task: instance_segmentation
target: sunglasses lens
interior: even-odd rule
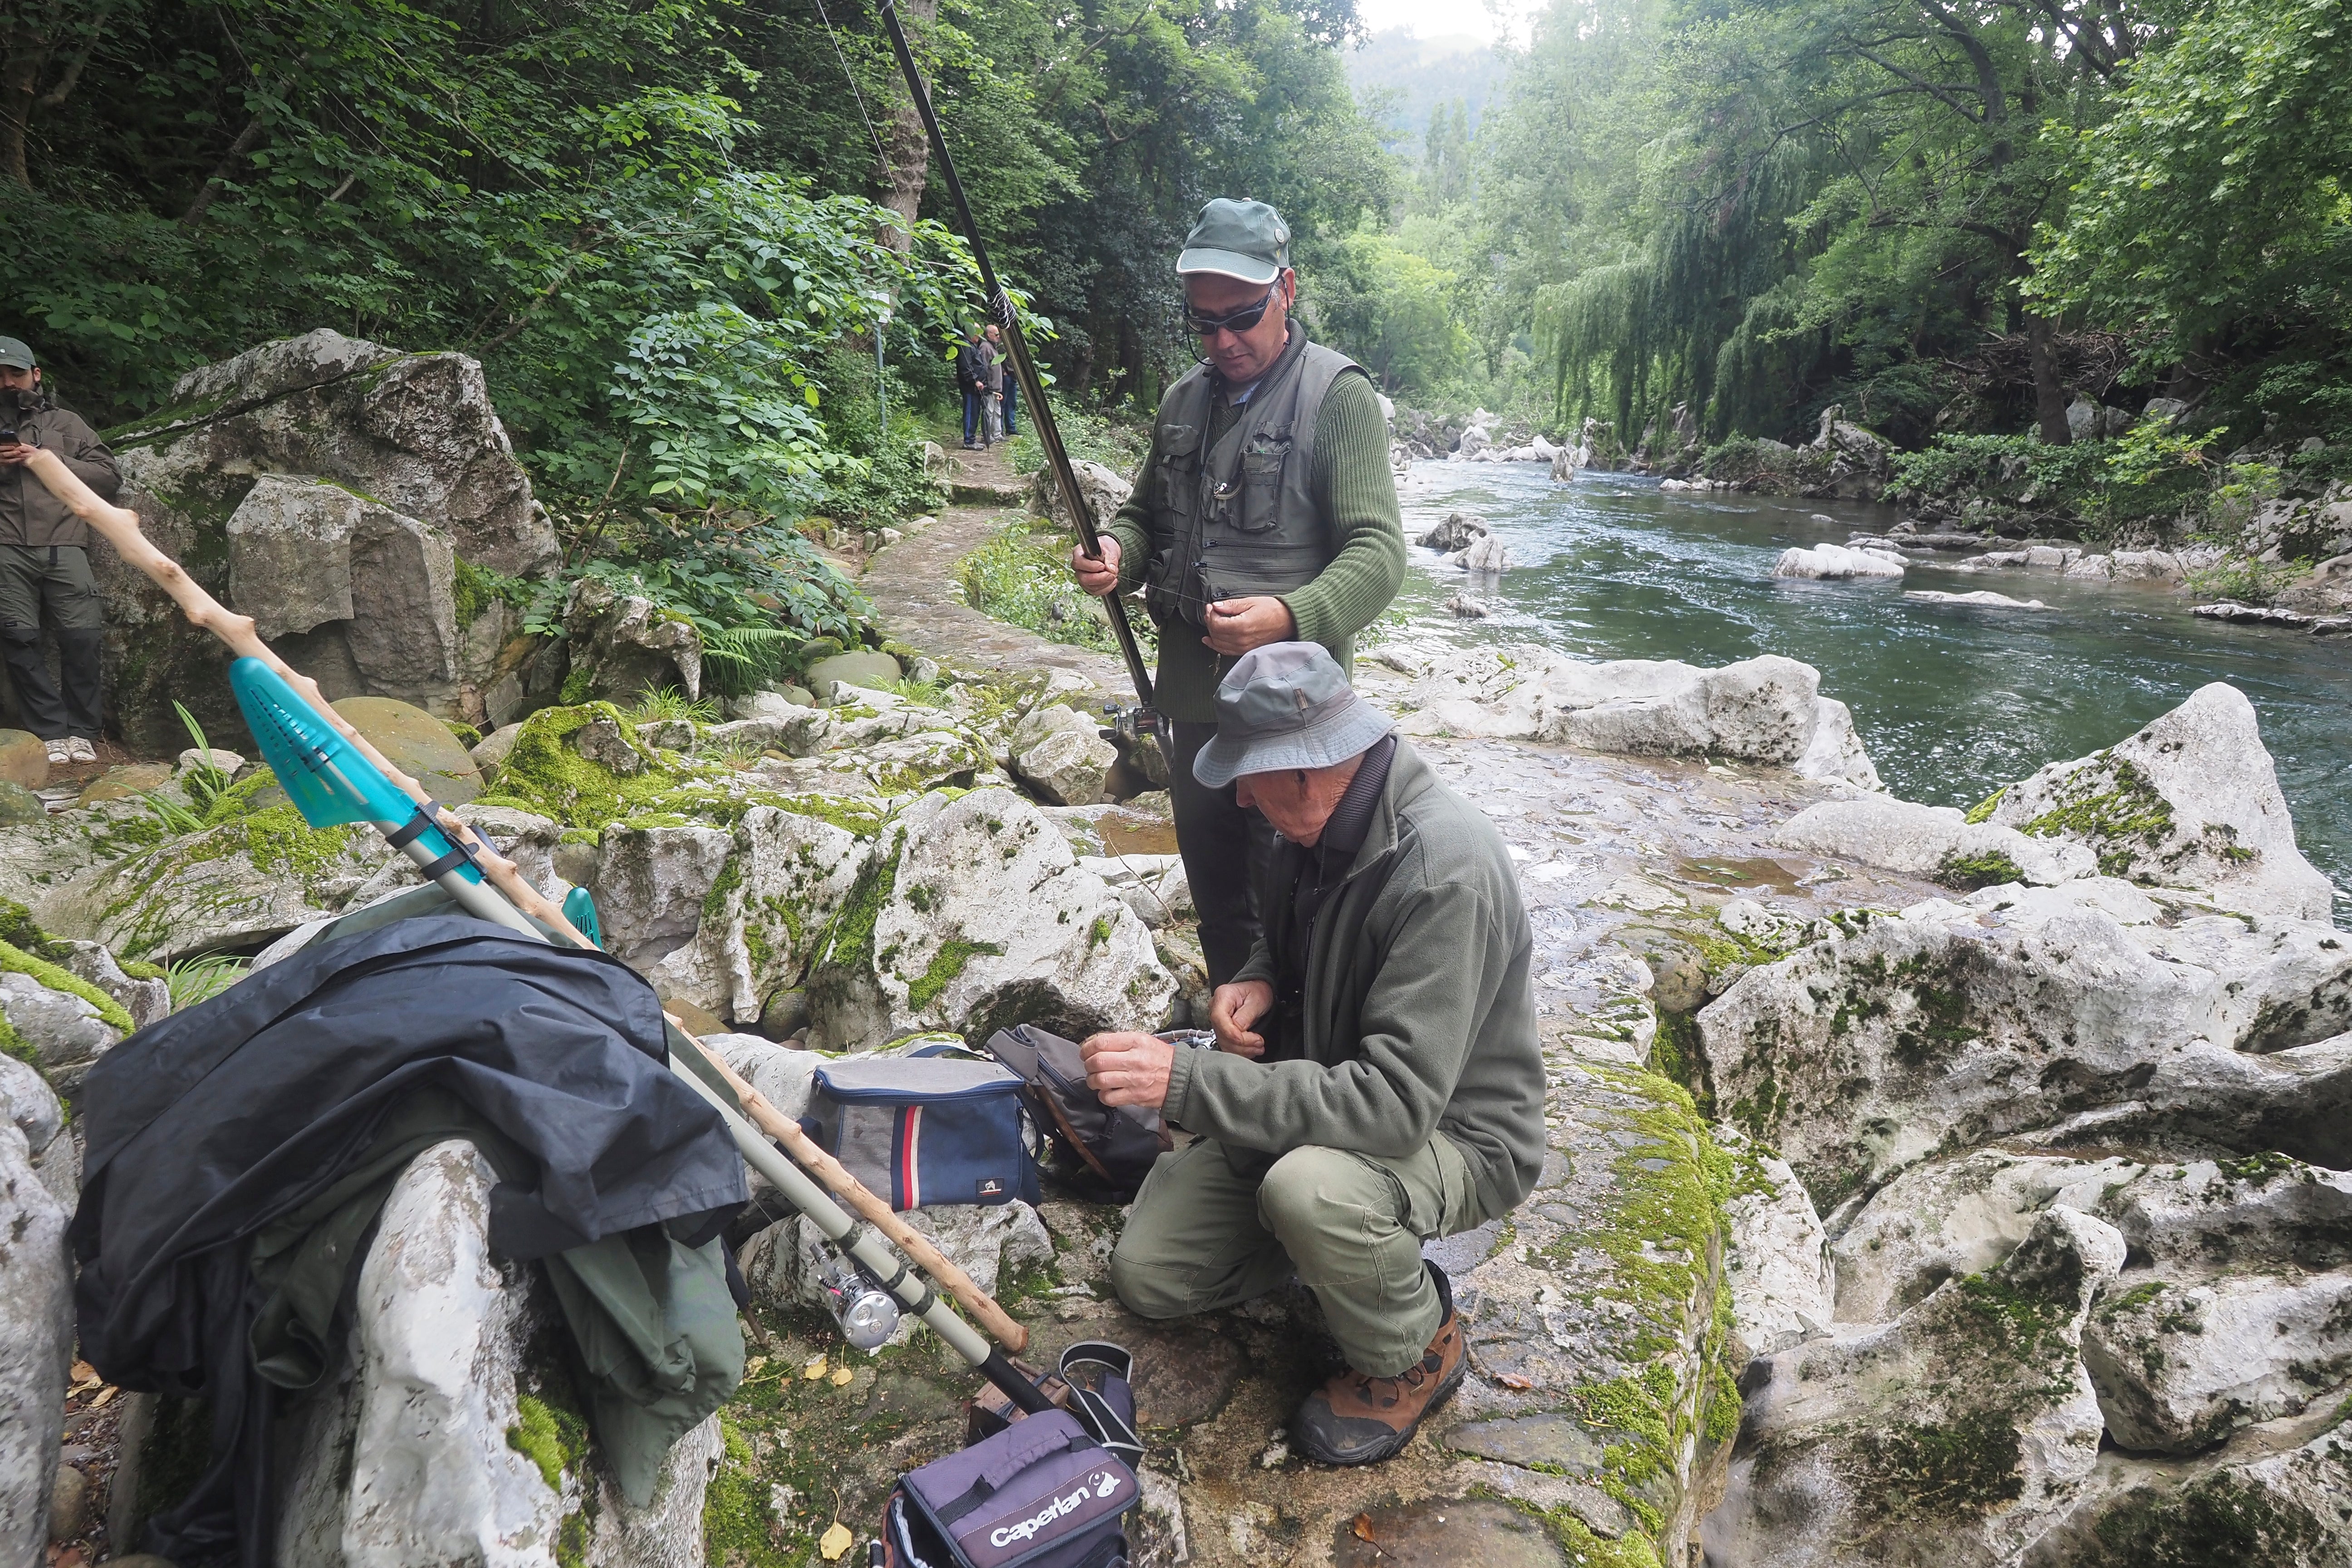
[[[1237,333],[1245,332],[1256,327],[1264,318],[1270,305],[1272,295],[1270,290],[1267,298],[1255,305],[1224,316],[1208,316],[1188,310],[1185,313],[1185,321],[1194,333],[1206,337],[1223,329]]]

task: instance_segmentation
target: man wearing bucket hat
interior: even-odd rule
[[[1292,1435],[1307,1456],[1332,1465],[1376,1462],[1398,1453],[1462,1378],[1465,1352],[1445,1273],[1422,1258],[1421,1242],[1504,1216],[1530,1191],[1545,1153],[1545,1083],[1529,982],[1532,938],[1507,848],[1486,816],[1444,784],[1383,717],[1354,694],[1329,652],[1316,644],[1281,641],[1243,655],[1217,689],[1217,731],[1192,764],[1204,786],[1234,782],[1280,833],[1259,882],[1265,930],[1240,973],[1213,998],[1218,1050],[1184,1048],[1140,1033],[1101,1034],[1083,1043],[1090,1084],[1108,1104],[1151,1106],[1198,1140],[1159,1159],[1139,1194],[1109,1264],[1112,1282],[1129,1310],[1156,1320],[1215,1310],[1267,1291],[1295,1274],[1315,1293],[1349,1365],[1299,1406]]]
[[[112,454],[78,414],[58,407],[42,391],[42,374],[30,349],[17,339],[0,337],[0,650],[26,728],[43,739],[50,763],[94,763],[100,729],[100,651],[104,627],[103,606],[89,559],[93,532],[24,467],[37,447],[51,450],[102,499],[111,501],[121,485]],[[58,646],[60,680],[52,679],[43,647],[44,620]]]
[[[1191,763],[1216,730],[1216,685],[1238,657],[1272,642],[1296,640],[1323,645],[1347,670],[1354,636],[1389,606],[1402,581],[1406,557],[1384,416],[1370,376],[1343,354],[1311,342],[1292,311],[1297,294],[1286,223],[1265,203],[1219,198],[1205,205],[1177,260],[1188,325],[1203,360],[1167,391],[1135,489],[1104,534],[1102,559],[1072,554],[1080,586],[1097,596],[1140,587],[1161,637],[1156,706],[1172,722],[1173,810],[1211,984],[1223,984],[1245,960],[1258,931],[1251,902],[1251,867],[1271,843],[1264,822],[1235,799],[1232,785],[1197,783]]]

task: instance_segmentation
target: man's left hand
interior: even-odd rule
[[[1208,605],[1204,642],[1216,652],[1232,658],[1261,646],[1295,638],[1296,622],[1289,605],[1277,596],[1263,595],[1217,601]]]
[[[1164,1107],[1176,1047],[1151,1035],[1135,1032],[1097,1033],[1082,1043],[1080,1047],[1089,1086],[1108,1107],[1137,1106],[1156,1110]]]
[[[38,449],[34,446],[19,443],[0,444],[0,464],[11,466],[22,466]]]

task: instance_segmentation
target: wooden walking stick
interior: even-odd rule
[[[538,940],[541,933],[514,911],[529,915],[583,948],[597,947],[508,859],[387,759],[325,700],[316,682],[291,668],[258,637],[253,618],[228,611],[143,534],[136,512],[104,501],[52,452],[37,448],[25,464],[59,500],[108,541],[124,561],[162,587],[194,625],[212,633],[236,654],[260,661],[421,810],[435,807],[434,825],[469,851],[483,875],[506,900],[468,898],[480,889],[448,874],[443,881],[468,910]],[[1027,1331],[951,1262],[700,1041],[671,1017],[670,1022],[740,1097],[742,1114],[953,1295],[999,1342],[1016,1354],[1026,1347]]]

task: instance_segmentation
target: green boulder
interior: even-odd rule
[[[434,798],[450,806],[475,800],[484,788],[481,773],[466,749],[443,721],[416,706],[388,698],[364,696],[342,699],[333,708],[396,767],[418,781]]]
[[[11,826],[38,822],[46,819],[47,812],[43,801],[33,790],[15,782],[0,781],[0,826]]]
[[[142,763],[112,766],[83,788],[76,802],[78,807],[84,807],[103,802],[129,798],[160,789],[171,783],[174,775],[173,765],[164,763]]]
[[[39,738],[23,731],[0,728],[0,781],[37,791],[47,784],[48,764],[44,742]]]
[[[820,695],[827,691],[829,684],[835,681],[869,689],[886,689],[903,678],[901,668],[894,657],[878,651],[860,650],[835,655],[816,661],[806,669],[807,687]]]

